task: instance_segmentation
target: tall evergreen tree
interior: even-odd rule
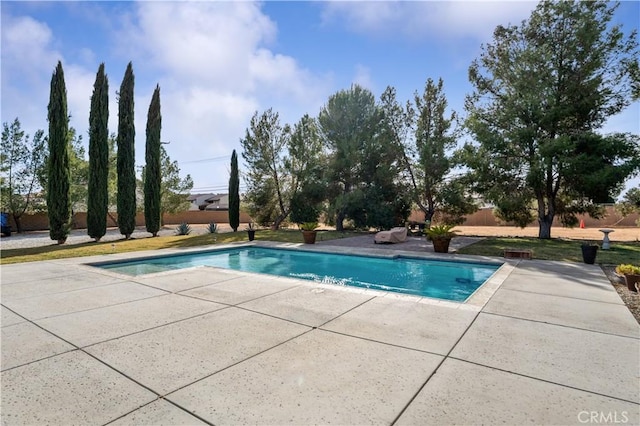
[[[120,232],[128,240],[135,229],[136,200],[135,151],[134,96],[134,76],[131,62],[129,62],[122,82],[120,87],[118,103],[119,111],[119,117],[117,141],[117,202],[118,224]]]
[[[348,90],[341,90],[330,97],[325,107],[320,112],[318,119],[322,136],[330,152],[325,176],[329,184],[327,191],[331,199],[330,214],[335,214],[335,223],[337,231],[343,231],[345,218],[351,219],[356,227],[389,227],[402,221],[408,214],[408,201],[399,195],[407,192],[397,184],[400,163],[398,151],[395,147],[393,139],[385,132],[383,111],[376,103],[375,98],[369,90],[355,84]]]
[[[477,208],[459,180],[451,177],[450,173],[455,165],[453,156],[449,153],[456,147],[457,130],[451,126],[457,121],[454,112],[447,116],[447,103],[442,78],[435,82],[428,77],[422,96],[415,92],[414,98],[415,104],[408,103],[404,109],[397,101],[394,87],[388,87],[380,98],[387,133],[402,154],[406,178],[414,202],[424,214],[426,221],[431,222],[437,211],[439,220],[451,224],[463,223],[465,214],[473,213]]]
[[[99,67],[94,85],[94,89],[91,101],[91,107],[89,119],[89,162],[87,208],[87,229],[88,235],[98,241],[106,234],[108,199],[108,182],[109,164],[108,157],[109,153],[108,136],[108,79],[105,73],[103,62]]]
[[[612,200],[627,177],[637,172],[640,167],[639,135],[622,134],[602,135],[597,133],[609,118],[621,112],[637,98],[638,63],[640,54],[635,30],[627,36],[612,21],[617,4],[604,1],[541,1],[529,18],[519,26],[497,27],[494,33],[493,42],[484,46],[480,57],[472,63],[468,74],[475,91],[466,98],[467,125],[476,142],[467,144],[462,155],[470,171],[469,178],[474,190],[496,205],[502,218],[524,226],[537,216],[540,239],[549,239],[554,218],[558,215],[565,224],[571,225],[577,222],[576,213],[598,214],[596,203]]]
[[[161,163],[160,159],[161,141],[160,142],[161,126],[160,89],[157,84],[152,97],[148,113],[146,133],[146,144],[145,159],[146,161],[144,181],[144,209],[146,229],[149,232],[155,237],[160,229],[161,219]]]
[[[231,167],[229,183],[229,223],[234,232],[236,232],[240,221],[240,206],[239,183],[238,158],[235,150],[233,150],[231,158]]]
[[[272,229],[277,229],[290,213],[290,198],[293,192],[291,188],[291,177],[286,167],[288,160],[286,156],[286,150],[290,137],[290,125],[281,126],[278,113],[269,108],[261,114],[256,111],[250,122],[250,127],[246,129],[245,137],[240,141],[243,150],[242,155],[248,167],[248,171],[244,176],[247,187],[247,192],[246,196],[249,213],[261,224],[271,224]]]
[[[57,240],[59,244],[64,244],[70,231],[71,214],[69,158],[68,149],[68,121],[66,89],[62,65],[59,61],[51,80],[50,99],[48,107],[49,134],[48,141],[49,150],[48,165],[48,181],[47,200],[50,234],[51,240]]]

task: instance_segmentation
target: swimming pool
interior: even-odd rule
[[[392,257],[373,257],[257,247],[241,247],[237,248],[108,263],[92,264],[95,266],[120,273],[134,276],[199,266],[208,266],[287,277],[297,278],[335,285],[365,288],[457,301],[464,301],[494,273],[502,265],[495,263],[483,263],[431,260],[400,256]]]

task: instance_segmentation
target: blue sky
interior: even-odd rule
[[[495,25],[517,24],[528,17],[537,3],[520,1],[392,2],[150,2],[1,2],[1,108],[2,122],[10,122],[17,116],[28,133],[47,128],[46,120],[50,78],[58,60],[62,61],[65,72],[71,125],[87,138],[90,97],[98,65],[104,61],[110,84],[110,132],[117,130],[117,106],[115,93],[119,88],[127,63],[132,60],[136,79],[136,165],[143,166],[146,116],[154,85],[160,84],[163,121],[162,140],[171,142],[165,146],[171,158],[179,163],[183,175],[192,174],[195,192],[226,192],[231,150],[240,150],[240,143],[253,113],[271,108],[280,113],[282,123],[294,124],[305,112],[315,117],[330,95],[355,83],[369,88],[377,98],[388,85],[395,87],[401,103],[411,99],[415,91],[421,92],[427,78],[443,78],[450,107],[463,115],[464,95],[472,90],[467,78],[468,64],[481,53],[481,44],[489,42]],[[640,103],[635,103],[622,114],[611,118],[603,130],[640,133]],[[622,2],[615,19],[628,32],[639,27],[640,1]],[[627,187],[640,185],[640,177],[627,183]]]

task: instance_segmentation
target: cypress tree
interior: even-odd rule
[[[48,141],[49,154],[47,171],[48,175],[47,186],[47,203],[49,222],[50,238],[61,244],[65,242],[70,231],[71,221],[70,184],[70,179],[68,145],[68,122],[66,89],[62,65],[59,60],[55,71],[52,76],[48,109],[49,132]]]
[[[104,62],[99,67],[94,85],[94,89],[91,99],[91,107],[89,119],[89,165],[87,211],[87,234],[98,242],[106,233],[108,206],[108,157],[109,153],[108,138],[108,80],[104,70]]]
[[[158,84],[154,91],[148,112],[146,132],[146,144],[145,157],[146,163],[144,171],[144,209],[146,228],[147,232],[150,232],[155,237],[160,229],[161,215],[161,168],[160,153],[161,143],[160,139],[161,125],[160,89]]]
[[[135,151],[134,98],[134,76],[131,62],[129,62],[122,82],[120,87],[118,104],[119,110],[119,117],[117,141],[117,202],[118,224],[120,232],[128,240],[135,229],[136,200]]]
[[[229,217],[229,223],[234,232],[236,232],[240,221],[240,211],[239,180],[238,163],[236,151],[233,150],[231,158],[231,169],[229,183],[229,209],[228,213]]]

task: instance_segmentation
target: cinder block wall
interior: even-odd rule
[[[163,225],[176,225],[185,222],[189,224],[207,224],[212,222],[221,223],[228,223],[228,211],[187,211],[176,214],[164,214],[163,219]],[[34,214],[24,214],[21,219],[23,230],[28,231],[49,230],[48,217],[46,213],[38,213]],[[86,229],[87,225],[87,216],[85,212],[78,212],[73,215],[72,223],[73,229]],[[117,221],[117,213],[112,213],[107,219],[107,227],[116,227],[117,225],[113,218]],[[136,216],[136,226],[144,227],[145,223],[144,214],[139,212]],[[246,223],[252,221],[251,217],[247,214],[241,211],[240,216],[240,223]],[[17,227],[11,215],[9,221],[13,231],[17,231]]]
[[[211,222],[222,223],[228,223],[228,211],[186,211],[176,214],[166,214],[163,218],[164,225],[175,225],[185,222],[189,224],[207,224]],[[637,227],[636,222],[640,216],[636,213],[632,214],[623,219],[612,206],[606,206],[607,215],[602,219],[594,219],[586,215],[579,215],[578,220],[584,220],[585,226],[591,228],[602,227]],[[514,226],[511,224],[499,223],[493,215],[491,207],[477,211],[472,215],[468,216],[463,226]],[[22,223],[24,231],[48,230],[48,216],[43,213],[22,216]],[[86,229],[86,213],[81,212],[73,214],[73,229]],[[424,214],[420,211],[413,211],[409,220],[420,222],[424,220]],[[144,227],[145,222],[143,213],[137,213],[136,218],[136,226]],[[241,212],[240,217],[240,223],[246,223],[252,220],[248,214]],[[107,227],[116,227],[116,223],[108,216],[107,221]],[[11,215],[9,221],[14,231],[18,230]],[[557,217],[553,226],[562,226]],[[529,226],[538,226],[536,222],[532,222]],[[110,214],[117,219],[117,213]]]
[[[606,206],[606,215],[601,219],[594,219],[586,215],[578,215],[578,220],[584,220],[585,226],[590,228],[601,227],[637,227],[636,222],[640,216],[636,213],[632,214],[624,218],[618,214],[613,206]],[[513,224],[507,224],[500,222],[494,217],[492,207],[479,210],[473,214],[468,216],[462,226],[513,226]],[[420,222],[424,220],[424,215],[422,211],[418,210],[414,210],[408,220]],[[553,226],[563,226],[558,217],[556,217]],[[538,226],[537,222],[533,221],[529,226]]]

